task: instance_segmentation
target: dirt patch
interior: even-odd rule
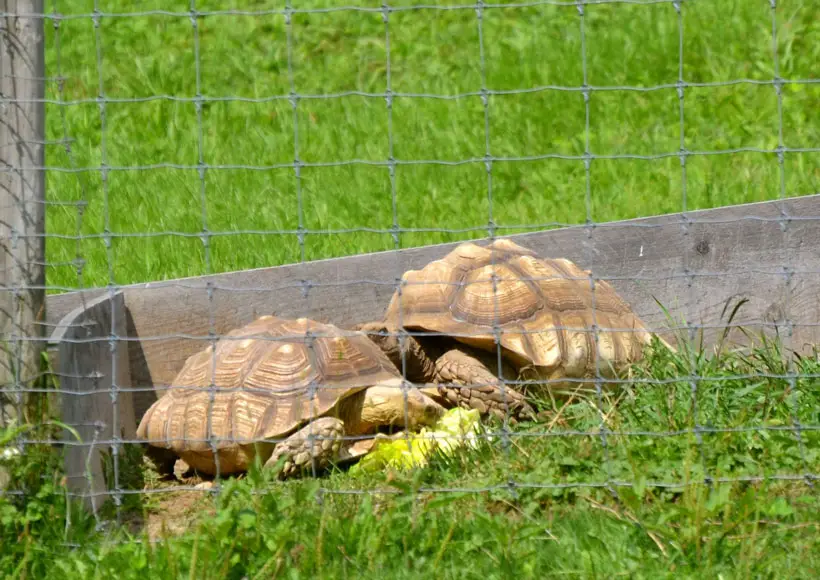
[[[147,534],[151,541],[188,532],[202,517],[215,514],[214,499],[209,491],[213,486],[212,479],[199,475],[180,460],[173,464],[164,466],[158,465],[148,457],[144,457],[143,468],[145,483],[141,500],[141,510],[128,513],[124,523],[133,534]]]
[[[201,489],[187,490],[175,490],[170,485],[167,491],[159,492],[161,497],[151,508],[146,511],[143,528],[150,540],[154,541],[169,536],[180,535],[190,530],[203,516],[214,515],[216,511],[213,500],[208,492]]]

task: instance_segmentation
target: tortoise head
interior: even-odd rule
[[[397,368],[401,368],[402,362],[400,337],[397,329],[382,321],[362,323],[354,326],[354,330],[362,332],[386,354],[389,359]]]
[[[418,389],[413,387],[403,388],[401,378],[383,381],[368,388],[359,396],[351,397],[347,406],[343,412],[346,430],[350,434],[359,434],[372,433],[384,427],[413,430],[426,426],[432,426],[445,412],[444,407]]]
[[[385,353],[398,349],[399,345],[397,329],[394,329],[384,321],[375,321],[357,324],[352,329],[364,333],[369,339],[377,344]]]

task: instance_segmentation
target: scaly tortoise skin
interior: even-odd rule
[[[209,438],[208,410],[211,406],[209,389],[212,379],[216,387],[211,415],[211,433],[215,436],[220,475],[246,471],[258,451],[266,467],[276,464],[283,455],[287,456],[280,477],[289,477],[310,467],[312,455],[317,470],[327,467],[330,462],[345,459],[367,451],[369,447],[350,440],[342,442],[341,437],[376,434],[380,427],[395,426],[411,429],[434,423],[444,411],[443,407],[418,389],[407,389],[406,407],[401,375],[384,353],[362,333],[354,333],[304,318],[293,320],[264,316],[249,324],[232,331],[216,343],[215,353],[211,346],[188,359],[167,393],[151,406],[141,420],[136,434],[153,446],[169,449],[201,473],[216,474],[216,463]],[[312,445],[308,437],[311,433],[321,436]],[[312,334],[312,349],[305,336],[306,330]],[[283,438],[279,443],[258,441]]]
[[[557,394],[585,386],[595,377],[595,353],[602,378],[613,378],[629,364],[640,359],[652,336],[638,317],[607,281],[595,280],[594,298],[588,274],[568,259],[547,259],[507,239],[497,239],[485,247],[463,242],[442,259],[431,262],[421,269],[405,272],[401,292],[395,292],[382,320],[356,325],[374,340],[411,381],[429,381],[439,384],[440,397],[451,404],[503,416],[505,408],[497,403],[502,380],[534,380],[546,388],[527,387],[537,392]],[[404,364],[396,333],[399,329],[436,333],[432,335],[405,336]],[[529,414],[528,408],[519,402],[520,393],[507,385],[504,393],[512,398],[518,414]],[[501,347],[501,372],[494,335],[495,320]],[[597,348],[592,330],[593,321],[597,326]],[[484,385],[478,388],[465,388],[472,384]],[[605,328],[627,329],[612,332]],[[494,293],[492,275],[496,276]]]

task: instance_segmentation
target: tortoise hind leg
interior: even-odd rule
[[[438,383],[439,392],[450,404],[479,410],[482,415],[490,413],[502,419],[508,408],[512,419],[535,420],[535,413],[522,394],[509,386],[502,387],[501,381],[489,368],[489,358],[464,346],[460,346],[446,351],[435,360],[434,382]],[[509,366],[505,364],[502,368],[503,375],[514,375],[508,370]]]
[[[281,479],[289,478],[311,469],[312,464],[317,472],[327,468],[339,455],[345,430],[343,421],[334,417],[320,417],[311,422],[276,445],[270,457],[265,463],[266,468],[274,467],[283,455],[287,456],[283,469],[279,475]]]

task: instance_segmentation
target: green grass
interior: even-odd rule
[[[95,533],[90,519],[73,510],[71,528],[64,529],[66,505],[57,479],[31,477],[51,471],[23,463],[20,468],[29,486],[30,500],[0,504],[0,525],[4,548],[0,556],[0,570],[38,578],[136,578],[147,577],[243,578],[434,577],[457,578],[629,577],[640,578],[815,578],[820,567],[820,498],[802,477],[820,468],[820,364],[815,358],[796,360],[797,379],[791,381],[777,342],[749,350],[712,353],[684,348],[678,354],[659,347],[634,369],[631,382],[605,396],[599,408],[594,397],[575,400],[550,420],[519,427],[508,447],[498,436],[498,424],[486,424],[495,438],[450,456],[435,456],[429,466],[408,472],[353,473],[337,471],[319,478],[277,482],[272,471],[252,469],[245,478],[222,480],[220,494],[211,500],[202,492],[175,492],[154,476],[145,487],[158,493],[127,497],[123,516],[130,525]],[[157,517],[163,514],[181,533],[161,536]],[[684,378],[695,369],[697,406],[693,406],[692,382]],[[605,448],[600,437],[602,413],[609,432]],[[807,427],[798,436],[792,428],[795,419]],[[699,442],[695,430],[697,423],[708,430]]]
[[[313,232],[360,230],[305,235],[304,259],[317,259],[393,248],[393,191],[387,167],[362,164],[302,168],[298,182],[292,167],[268,170],[208,169],[203,186],[196,168],[200,155],[195,104],[165,99],[106,104],[105,161],[112,168],[181,163],[195,169],[159,168],[109,171],[106,209],[101,173],[101,120],[96,98],[102,90],[109,99],[194,98],[197,90],[193,27],[188,17],[148,16],[101,19],[102,69],[97,66],[94,22],[88,17],[60,22],[62,93],[49,83],[48,98],[87,102],[64,106],[75,166],[90,169],[81,173],[48,172],[50,201],[87,201],[81,228],[82,241],[83,285],[120,284],[207,273],[206,251],[199,235],[208,224],[210,272],[296,263],[302,256],[297,235],[300,197],[302,226]],[[590,97],[589,142],[593,155],[673,155],[657,159],[597,159],[591,163],[589,202],[583,160],[498,161],[492,165],[492,219],[506,233],[526,230],[525,226],[580,223],[613,220],[679,211],[683,208],[679,100],[675,87],[649,91],[595,91]],[[208,165],[274,165],[294,162],[294,113],[287,98],[256,103],[231,99],[287,96],[291,91],[284,15],[215,15],[198,20],[201,93],[211,99],[202,109],[202,155]],[[487,89],[527,89],[547,85],[581,87],[583,80],[580,22],[576,6],[486,9],[482,22]],[[678,18],[671,4],[635,5],[587,5],[584,18],[588,83],[594,86],[650,87],[675,83],[678,78]],[[298,94],[313,95],[357,91],[382,94],[387,88],[385,31],[381,13],[337,11],[292,16],[294,85]],[[480,91],[482,76],[475,10],[418,10],[397,11],[390,15],[391,88],[394,92],[448,95]],[[683,3],[684,79],[697,84],[741,79],[771,81],[774,73],[771,9],[767,0],[714,0]],[[490,214],[487,173],[483,161],[457,165],[399,164],[395,176],[396,224],[401,228],[466,231],[402,232],[401,247],[486,236]],[[776,155],[752,152],[689,156],[686,167],[686,207],[690,210],[820,192],[820,153],[786,153],[784,193]],[[577,91],[548,90],[489,97],[489,148],[493,156],[584,155],[586,119],[583,95]],[[692,152],[778,147],[778,99],[772,85],[737,85],[687,88],[684,97],[685,147]],[[384,97],[347,96],[299,100],[296,116],[300,159],[307,163],[365,161],[384,163],[389,157],[388,111]],[[394,98],[392,110],[393,156],[400,161],[437,160],[456,162],[485,156],[485,112],[479,95],[456,99]],[[820,55],[818,6],[809,0],[779,1],[776,16],[780,75],[788,80],[816,78]],[[820,138],[816,112],[820,85],[787,84],[782,90],[783,143],[790,148],[817,148]],[[72,262],[78,252],[76,206],[49,206],[48,231],[70,239],[48,239],[49,285],[70,288],[80,285]],[[189,10],[190,0],[100,1],[102,11]],[[284,1],[214,2],[196,2],[197,10],[284,8]],[[59,105],[48,105],[48,139],[64,138]],[[48,146],[47,162],[52,168],[72,166],[61,145]],[[89,14],[93,1],[58,2],[61,13]],[[48,74],[56,74],[53,29],[48,25]],[[312,0],[298,8],[340,6],[335,2]],[[106,220],[113,238],[109,257],[103,237]],[[358,1],[344,4],[378,7],[381,3]]]
[[[785,380],[782,354],[771,344],[755,352],[707,357],[695,354],[697,406],[693,406],[688,358],[659,352],[636,370],[635,381],[602,408],[610,433],[603,448],[595,400],[575,401],[555,424],[528,424],[507,450],[497,441],[418,471],[360,476],[337,472],[321,479],[279,483],[263,472],[225,483],[219,498],[179,515],[189,531],[181,536],[150,543],[135,524],[183,501],[183,493],[126,496],[125,516],[134,525],[101,529],[66,502],[55,458],[35,446],[13,474],[29,495],[0,501],[0,571],[8,577],[373,578],[565,578],[815,578],[820,571],[820,504],[804,481],[776,478],[820,472],[818,361],[802,360],[797,381]],[[48,140],[72,138],[70,158],[60,145],[47,146],[47,166],[84,171],[48,171],[48,284],[56,289],[144,281],[295,262],[303,257],[295,229],[305,226],[304,259],[317,259],[394,248],[389,230],[395,223],[389,169],[361,163],[294,169],[208,169],[202,182],[196,169],[156,168],[109,171],[104,189],[100,162],[114,168],[199,163],[198,119],[195,104],[150,96],[195,97],[194,32],[188,17],[144,16],[101,20],[103,67],[98,71],[94,23],[90,18],[66,19],[58,26],[64,91],[50,82],[47,97],[84,103],[48,106]],[[591,163],[588,204],[584,161],[553,158],[494,162],[492,169],[492,218],[508,234],[539,226],[613,220],[678,211],[683,208],[679,100],[675,88],[646,91],[594,91],[589,101],[589,148],[596,156],[673,154],[657,159],[596,159]],[[390,14],[391,87],[394,92],[450,95],[481,90],[514,90],[549,85],[579,87],[583,81],[580,22],[576,6],[486,9],[482,26],[486,67],[481,71],[475,10],[403,10]],[[284,16],[218,16],[199,19],[201,94],[213,99],[202,106],[202,156],[208,165],[286,165],[294,160],[294,111],[286,98],[252,104],[229,97],[260,98],[290,93]],[[380,13],[338,11],[292,16],[294,90],[303,95],[357,91],[383,93],[387,86],[385,30]],[[585,6],[586,64],[589,85],[650,87],[678,81],[678,19],[672,4]],[[773,78],[772,13],[766,0],[684,1],[684,80],[695,83]],[[400,233],[401,247],[486,236],[490,212],[487,172],[483,162],[456,164],[398,164],[395,174],[396,225],[421,231]],[[697,209],[820,192],[820,153],[787,152],[782,171],[774,154],[745,151],[687,158],[686,208]],[[587,138],[584,96],[576,91],[547,90],[489,98],[489,149],[497,157],[583,155]],[[686,149],[715,152],[778,146],[778,98],[772,85],[688,87],[683,97]],[[382,96],[300,99],[297,110],[298,156],[305,163],[387,160],[390,154],[388,109]],[[392,109],[392,146],[395,159],[461,161],[485,155],[485,111],[479,96],[455,99],[395,97]],[[810,0],[780,0],[775,14],[780,76],[789,79],[816,78],[820,55],[820,9]],[[820,85],[787,84],[782,95],[783,144],[790,148],[818,147]],[[190,10],[190,0],[99,1],[101,11]],[[199,0],[197,10],[282,8],[285,2]],[[67,15],[92,12],[91,0],[58,1],[55,9]],[[47,74],[57,76],[54,29],[47,23]],[[101,74],[105,97],[139,102],[107,102],[104,133],[98,103]],[[800,442],[788,428],[796,418],[805,426]],[[333,6],[325,0],[310,0],[298,8]],[[402,493],[351,495],[355,490],[385,490]],[[709,429],[699,443],[693,429],[696,423]],[[199,236],[206,222],[210,235],[207,250]],[[462,493],[426,492],[422,488],[463,489]],[[78,238],[77,201],[85,203]],[[72,260],[85,259],[81,280]],[[109,250],[102,235],[107,226],[113,239]],[[381,5],[353,0],[345,5]]]

